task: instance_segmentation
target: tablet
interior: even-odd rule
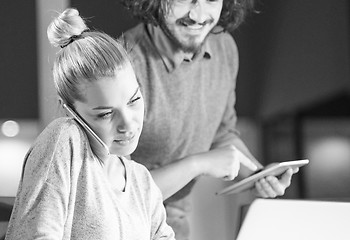
[[[254,186],[255,182],[262,178],[269,176],[278,176],[285,172],[288,168],[296,168],[301,167],[308,164],[310,160],[306,159],[302,159],[304,160],[298,160],[273,163],[272,163],[268,165],[264,168],[254,173],[250,176],[225,188],[218,192],[216,193],[219,195],[226,195],[241,192],[251,188]]]

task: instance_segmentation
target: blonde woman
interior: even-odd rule
[[[166,215],[162,202],[162,196],[146,167],[124,157],[131,154],[136,148],[143,125],[144,103],[132,66],[125,51],[120,43],[106,34],[95,31],[90,31],[76,9],[67,9],[54,20],[47,29],[48,37],[52,45],[59,48],[53,69],[54,80],[61,104],[73,117],[65,117],[54,120],[39,136],[26,156],[24,163],[22,176],[7,233],[6,239],[95,239],[111,240],[122,239],[128,240],[153,239],[174,239],[174,233],[165,221]]]

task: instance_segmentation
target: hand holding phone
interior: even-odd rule
[[[102,140],[88,125],[78,114],[67,105],[63,102],[63,106],[69,113],[83,128],[87,133],[89,140],[90,145],[93,152],[100,160],[104,160],[110,153],[109,154],[109,149],[108,147]]]

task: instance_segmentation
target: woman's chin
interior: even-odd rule
[[[114,144],[113,145],[110,149],[110,153],[119,156],[128,156],[132,154],[135,150],[137,146],[137,140],[136,143],[131,143],[126,145]]]

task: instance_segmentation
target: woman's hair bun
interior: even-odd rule
[[[84,30],[88,29],[83,19],[79,14],[78,10],[73,8],[68,8],[52,21],[48,27],[47,31],[48,39],[52,45],[57,47],[61,46],[65,46],[71,41],[71,37],[74,36],[80,35]]]

